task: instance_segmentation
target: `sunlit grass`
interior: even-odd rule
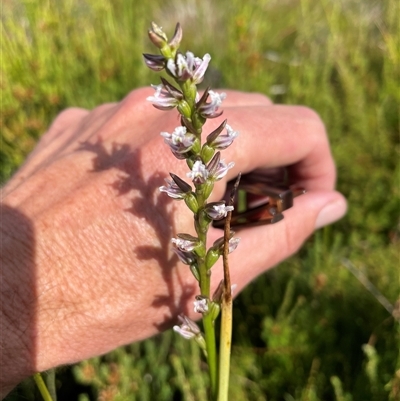
[[[235,302],[235,312],[231,400],[297,400],[378,401],[400,397],[399,358],[399,326],[368,290],[344,267],[343,258],[351,260],[393,305],[399,297],[399,103],[399,44],[398,19],[400,8],[398,1],[269,0],[191,1],[71,1],[10,1],[3,5],[1,83],[2,96],[0,161],[1,171],[0,180],[6,180],[22,161],[58,112],[68,106],[93,107],[99,103],[119,100],[133,88],[154,83],[154,76],[144,68],[141,53],[151,50],[145,32],[153,19],[171,32],[178,19],[184,27],[185,47],[200,55],[209,52],[212,57],[212,68],[207,78],[211,85],[265,93],[278,103],[304,104],[315,109],[326,123],[338,169],[338,188],[349,198],[349,214],[341,222],[318,233],[298,255],[257,280]],[[91,388],[74,387],[81,400],[207,400],[203,385],[208,380],[197,349],[170,333],[73,367],[77,383],[87,383]],[[61,371],[58,379],[71,386],[69,377]],[[28,400],[31,392],[28,388],[24,394]]]

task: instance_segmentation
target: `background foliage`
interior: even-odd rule
[[[399,2],[395,0],[228,0],[163,0],[142,1],[136,0],[68,0],[62,1],[6,0],[2,6],[1,116],[0,179],[3,183],[21,163],[58,112],[69,106],[91,108],[100,103],[119,100],[135,87],[156,83],[154,75],[145,68],[140,54],[153,51],[145,33],[153,19],[171,33],[178,20],[184,27],[183,49],[190,49],[200,56],[209,51],[213,64],[206,80],[213,86],[263,92],[279,103],[304,104],[314,108],[325,120],[339,172],[338,187],[349,199],[349,213],[342,221],[317,233],[297,255],[255,281],[236,299],[231,392],[231,400],[310,401],[376,401],[400,399],[399,314],[399,239],[399,103]],[[117,350],[108,355],[58,370],[57,381],[59,400],[206,400],[207,375],[196,346],[168,332],[155,338]],[[36,400],[30,382],[25,382],[6,400]],[[380,293],[388,300],[387,311],[378,301]]]

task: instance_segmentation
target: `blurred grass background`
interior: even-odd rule
[[[119,100],[135,87],[158,83],[154,73],[146,69],[140,54],[154,51],[146,35],[151,20],[157,21],[171,36],[176,22],[180,20],[184,30],[183,49],[189,49],[200,56],[209,51],[213,59],[207,79],[212,86],[263,92],[279,103],[304,104],[315,109],[326,122],[338,168],[338,187],[349,199],[349,213],[342,221],[317,233],[297,255],[255,281],[235,301],[235,314],[231,392],[230,400],[309,401],[367,401],[400,400],[399,305],[399,201],[400,168],[399,163],[399,28],[400,6],[397,0],[219,0],[154,0],[150,2],[136,0],[67,0],[61,1],[3,0],[1,20],[1,116],[0,179],[3,183],[21,163],[57,114],[69,105],[91,108],[100,103]],[[158,337],[117,350],[103,357],[83,362],[71,368],[60,368],[57,375],[58,400],[116,400],[207,400],[207,374],[196,346],[167,331]],[[40,399],[27,381],[8,397],[7,401]],[[386,310],[378,301],[379,293],[387,299]]]

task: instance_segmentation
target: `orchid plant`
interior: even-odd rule
[[[194,56],[192,52],[180,53],[179,48],[182,37],[182,30],[179,22],[170,41],[162,29],[153,22],[148,37],[159,50],[160,54],[143,54],[145,62],[150,69],[158,72],[165,71],[170,79],[161,78],[160,85],[152,85],[155,91],[154,95],[147,98],[155,107],[161,110],[177,109],[180,115],[180,125],[171,133],[161,131],[161,135],[175,157],[186,162],[189,169],[186,180],[190,179],[192,184],[170,172],[171,179],[166,179],[166,184],[160,187],[160,191],[177,200],[183,200],[194,216],[194,227],[196,236],[185,233],[178,234],[172,241],[173,250],[181,261],[188,266],[199,286],[199,292],[194,301],[194,311],[202,315],[204,335],[198,325],[187,316],[179,315],[180,324],[172,328],[184,338],[196,341],[203,351],[209,366],[211,400],[228,400],[229,369],[232,322],[232,298],[227,255],[238,246],[239,239],[234,237],[229,225],[234,194],[231,195],[230,204],[226,205],[225,201],[215,202],[208,202],[215,182],[222,179],[233,166],[234,162],[226,163],[221,158],[221,152],[232,144],[238,133],[224,121],[201,142],[203,127],[207,119],[219,117],[222,113],[219,108],[226,95],[207,89],[200,95],[196,86],[202,82],[211,58],[209,54],[205,54],[202,59]],[[207,250],[207,234],[212,220],[218,220],[226,218],[224,235]],[[215,293],[211,295],[211,269],[222,255],[224,264],[224,280],[219,284]],[[216,342],[215,321],[221,315],[220,343],[218,349]],[[219,349],[219,359],[217,353]]]
[[[199,286],[199,292],[194,301],[194,311],[202,315],[204,334],[198,325],[188,317],[183,315],[178,316],[180,324],[172,328],[186,339],[196,341],[203,351],[209,367],[211,401],[228,401],[230,357],[232,330],[232,292],[227,255],[238,247],[239,240],[230,229],[230,220],[233,209],[233,202],[238,183],[238,179],[234,187],[227,206],[225,201],[215,202],[208,202],[215,182],[221,180],[234,165],[221,159],[220,151],[230,146],[239,134],[224,121],[201,142],[203,127],[208,119],[219,117],[223,112],[218,110],[227,94],[215,92],[207,88],[201,96],[196,87],[202,82],[211,58],[207,53],[201,60],[191,52],[181,53],[179,48],[182,37],[182,30],[179,22],[170,41],[162,29],[153,22],[148,34],[152,42],[159,49],[161,54],[143,54],[145,62],[150,69],[159,72],[165,70],[174,84],[162,77],[160,85],[152,85],[155,91],[154,95],[147,98],[157,109],[164,110],[178,109],[181,126],[176,127],[172,133],[164,132],[160,133],[173,154],[177,159],[186,161],[188,167],[187,178],[192,181],[193,187],[183,179],[170,172],[171,179],[166,179],[166,184],[158,189],[176,200],[183,200],[194,216],[194,228],[197,236],[181,233],[171,240],[173,249],[180,261],[188,266]],[[206,246],[208,230],[212,221],[225,218],[224,234],[208,250]],[[224,278],[219,284],[215,292],[211,296],[211,269],[222,255],[223,259]],[[36,373],[34,379],[42,396],[45,401],[53,401],[55,397],[51,395],[40,373]],[[218,349],[216,342],[215,321],[221,315],[220,343]]]

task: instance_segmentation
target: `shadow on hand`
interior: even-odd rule
[[[1,245],[0,260],[1,264],[0,277],[0,309],[1,317],[0,350],[0,397],[10,390],[22,380],[36,371],[36,346],[35,342],[36,334],[37,306],[35,252],[35,233],[31,222],[26,216],[17,210],[1,203],[1,213],[0,236]],[[2,382],[9,376],[18,382],[12,383]]]
[[[94,153],[93,164],[93,172],[103,171],[112,168],[117,168],[120,172],[120,176],[112,185],[118,196],[130,196],[131,191],[135,191],[131,196],[131,207],[125,210],[140,219],[144,219],[148,225],[152,227],[158,240],[159,246],[149,245],[136,246],[135,257],[140,260],[155,260],[160,267],[168,292],[167,294],[154,294],[154,300],[151,306],[160,307],[165,306],[169,307],[169,313],[164,315],[164,320],[155,326],[160,332],[169,328],[179,313],[188,313],[185,309],[189,299],[193,297],[194,293],[192,289],[185,288],[182,282],[178,285],[182,288],[174,288],[173,269],[177,267],[178,259],[175,254],[170,255],[171,239],[175,231],[174,214],[167,207],[173,200],[165,194],[160,193],[158,188],[164,184],[165,172],[155,171],[146,179],[143,173],[144,167],[142,162],[140,149],[132,150],[128,144],[121,144],[113,143],[109,152],[99,138],[96,143],[83,142],[78,150],[86,150]]]

